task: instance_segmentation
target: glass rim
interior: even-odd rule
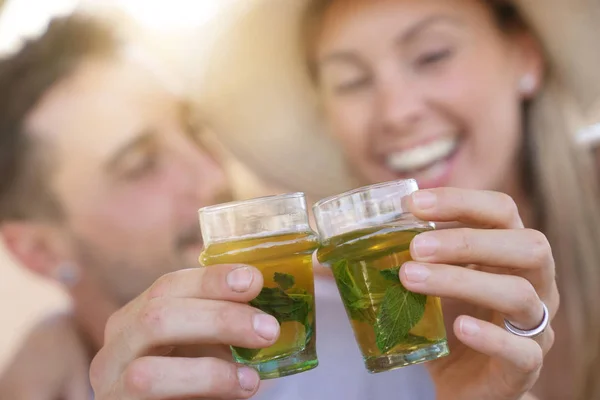
[[[285,200],[299,198],[305,198],[306,196],[304,192],[291,192],[293,193],[288,193],[272,195],[257,197],[245,200],[237,200],[219,204],[200,208],[198,211],[199,214],[216,211],[228,210],[234,208],[241,206],[252,205],[274,200]]]
[[[350,197],[357,194],[367,192],[371,190],[380,188],[397,186],[401,184],[412,183],[417,184],[416,179],[410,178],[406,179],[402,179],[391,181],[383,182],[349,190],[345,192],[338,194],[330,196],[320,200],[313,205],[313,211],[329,203],[346,197]]]

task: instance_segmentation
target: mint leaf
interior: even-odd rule
[[[403,345],[407,347],[417,346],[425,344],[436,343],[432,341],[431,341],[424,337],[411,334],[408,334],[402,341]]]
[[[359,322],[365,322],[372,325],[376,323],[377,319],[376,310],[383,298],[385,291],[390,283],[382,277],[379,270],[369,267],[357,266],[360,270],[358,276],[367,277],[362,280],[356,281],[351,272],[347,261],[341,261],[333,265],[333,271],[339,291],[347,310],[350,319]]]
[[[375,301],[368,298],[362,298],[354,302],[349,304],[349,308],[350,307],[354,309],[362,309],[372,307],[375,302]]]
[[[399,274],[400,267],[397,267],[389,269],[381,270],[379,272],[383,278],[389,281],[400,283]]]
[[[348,263],[345,261],[341,261],[333,265],[333,270],[335,279],[341,296],[345,304],[351,304],[363,298],[364,294],[352,277],[348,268]]]
[[[250,305],[258,309],[275,317],[280,324],[287,322],[298,322],[304,325],[305,329],[306,342],[308,343],[313,334],[313,327],[309,320],[310,313],[313,309],[313,296],[299,288],[292,288],[295,284],[295,280],[293,275],[281,273],[274,273],[274,281],[280,286],[274,288],[264,287],[256,298],[250,301]],[[236,347],[234,349],[239,356],[247,360],[251,360],[259,353],[261,349],[251,349]]]
[[[376,323],[377,317],[375,311],[373,307],[357,308],[350,306],[348,310],[350,317],[350,319],[359,322],[365,322],[372,325]]]
[[[309,314],[312,309],[311,305],[312,303],[312,296],[308,294],[291,294],[289,296],[293,303],[293,305],[290,312],[286,314],[280,314],[280,322],[292,321],[296,321],[306,325],[308,321]]]
[[[346,307],[350,319],[359,322],[366,322],[370,324],[374,324],[376,320],[376,315],[371,301],[368,296],[368,293],[363,293],[356,282],[351,275],[346,261],[341,261],[333,265],[333,270],[339,292],[342,299]]]
[[[374,326],[377,346],[382,353],[387,352],[405,340],[415,340],[408,332],[423,318],[427,296],[407,291],[402,285],[399,278],[399,267],[382,270],[366,267],[360,267],[359,275],[365,279],[357,281],[352,274],[347,261],[341,261],[333,265],[333,271],[339,291],[351,320],[368,323]]]
[[[291,274],[278,273],[274,273],[274,280],[280,287],[274,288],[264,287],[256,298],[250,302],[251,305],[275,317],[280,324],[287,322],[298,322],[305,325],[305,330],[307,334],[312,334],[312,328],[309,319],[310,314],[313,308],[313,296],[299,288],[291,288],[296,283],[294,278]]]
[[[295,282],[295,279],[293,275],[283,273],[275,272],[274,276],[274,280],[283,291],[287,290],[294,286]]]
[[[256,298],[250,302],[251,305],[275,317],[279,323],[295,321],[304,324],[308,317],[313,299],[312,295],[306,294],[287,294],[280,288],[272,288],[264,287]]]
[[[393,285],[386,290],[375,326],[376,342],[377,346],[382,353],[386,353],[394,347],[401,343],[407,336],[409,332],[421,319],[425,311],[426,296],[408,291],[401,285]]]

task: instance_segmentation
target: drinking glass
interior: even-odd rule
[[[364,187],[322,200],[313,206],[321,246],[317,253],[319,262],[331,268],[368,372],[376,373],[437,359],[449,354],[440,298],[411,292],[400,283],[399,270],[403,264],[410,261],[410,243],[415,236],[435,228],[433,223],[420,220],[405,211],[402,205],[402,199],[419,189],[416,180],[401,180]]]
[[[264,286],[260,294],[249,304],[275,317],[280,325],[280,338],[270,347],[262,349],[231,347],[234,359],[238,362],[256,369],[262,379],[284,377],[312,369],[318,366],[316,347],[316,326],[312,256],[319,244],[317,234],[310,228],[305,197],[303,192],[264,197],[206,207],[199,210],[200,225],[205,246],[199,260],[201,265],[208,267],[219,264],[241,264],[255,266],[264,276]]]

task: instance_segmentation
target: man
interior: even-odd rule
[[[66,284],[74,300],[76,322],[62,318],[44,325],[30,339],[42,355],[57,342],[62,345],[61,354],[45,366],[43,356],[32,358],[20,353],[4,380],[16,385],[18,372],[44,365],[47,373],[59,373],[56,362],[80,366],[80,355],[67,356],[69,350],[87,348],[87,365],[103,341],[104,326],[109,315],[148,287],[163,274],[183,268],[195,267],[201,246],[197,208],[231,198],[223,168],[202,143],[201,130],[194,126],[189,109],[155,66],[138,48],[128,45],[102,24],[80,15],[53,21],[43,36],[26,44],[18,53],[0,61],[0,219],[2,236],[9,251],[28,269]],[[71,335],[73,323],[79,331],[77,336]],[[19,398],[11,393],[0,398]],[[73,378],[74,374],[65,371],[64,375]]]

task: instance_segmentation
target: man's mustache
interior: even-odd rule
[[[203,245],[203,241],[199,223],[191,225],[184,231],[179,235],[176,241],[176,245],[177,249],[182,250],[188,247],[192,246],[196,246],[199,244]],[[226,191],[218,194],[213,201],[213,205],[225,203],[233,201],[233,196],[231,192]]]
[[[196,246],[199,244],[204,244],[202,238],[202,233],[200,230],[200,223],[196,223],[191,225],[178,236],[176,243],[177,249],[182,250],[188,247],[192,246]],[[221,204],[226,203],[233,201],[233,194],[228,191],[224,191],[215,196],[213,203],[213,205]]]
[[[199,244],[203,244],[203,240],[199,226],[190,227],[179,236],[176,241],[176,245],[177,249],[182,250],[188,247],[192,246],[196,246]]]

